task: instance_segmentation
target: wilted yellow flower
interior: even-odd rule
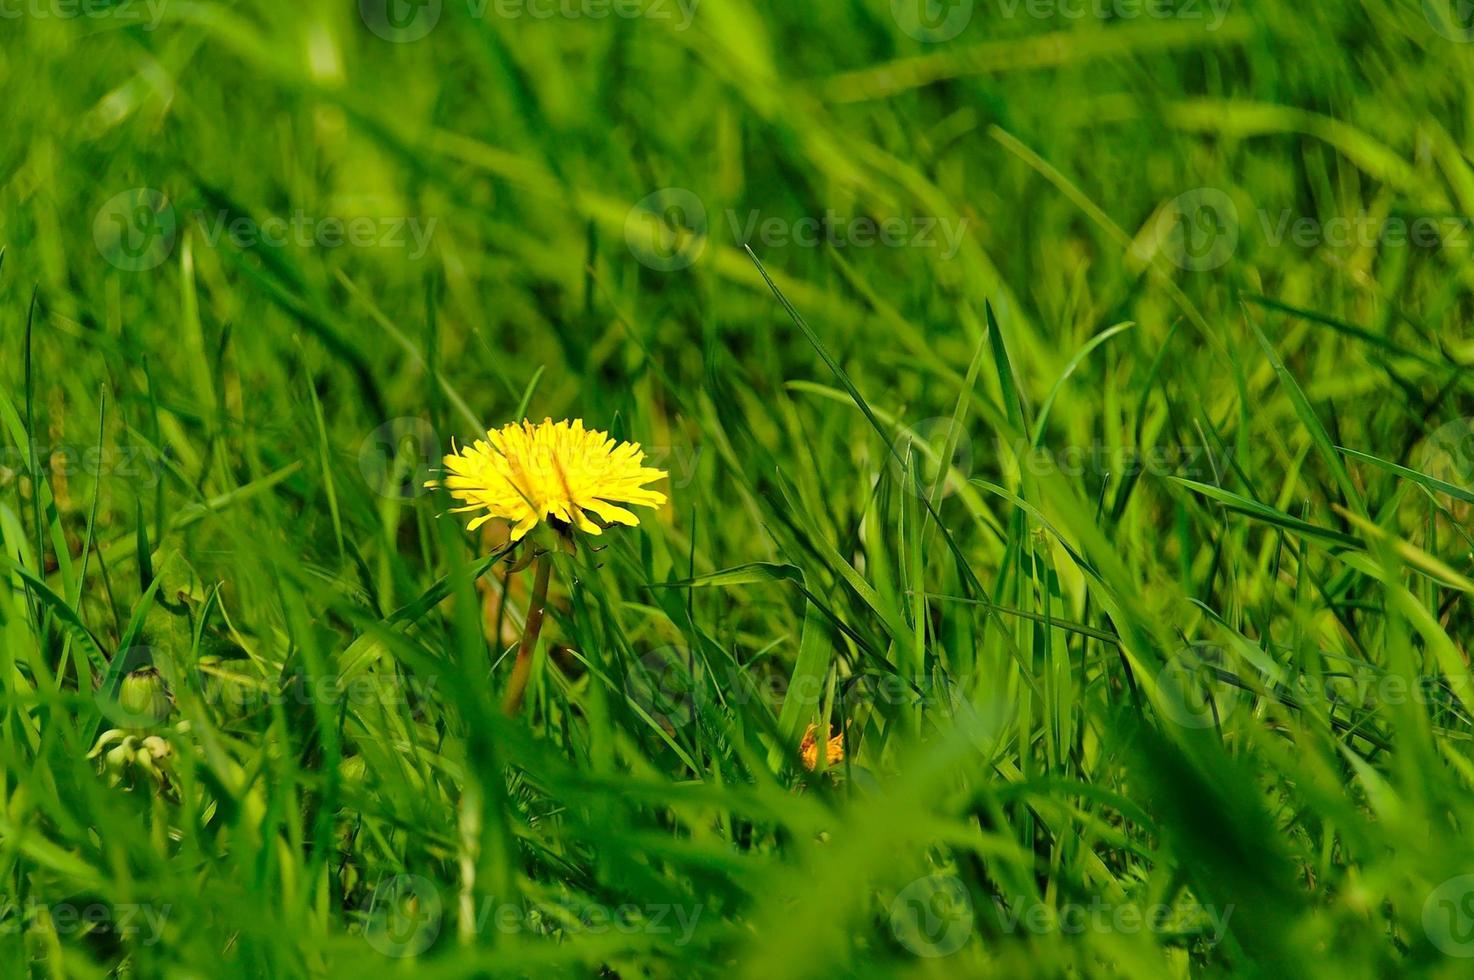
[[[811,723],[806,729],[800,745],[800,756],[805,767],[811,771],[817,769],[819,757],[819,743],[817,737],[817,725]],[[825,764],[827,768],[844,760],[844,744],[842,735],[833,735],[827,739],[825,747]]]
[[[120,729],[113,729],[103,734],[88,755],[89,759],[104,755],[102,771],[107,774],[110,785],[116,786],[135,775],[143,774],[160,786],[169,785],[173,750],[169,742],[156,735],[144,736]]]
[[[643,466],[644,454],[637,443],[617,443],[603,431],[585,429],[581,419],[554,423],[550,418],[537,425],[524,421],[488,431],[485,438],[444,457],[445,479],[428,485],[443,486],[466,505],[455,512],[485,511],[470,522],[471,531],[495,517],[512,522],[511,539],[517,541],[548,517],[597,535],[607,523],[637,525],[636,516],[618,504],[660,507],[667,497],[643,486],[667,476],[664,471]],[[600,524],[590,520],[585,511],[598,517]]]

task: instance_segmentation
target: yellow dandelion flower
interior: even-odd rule
[[[819,761],[819,741],[817,737],[817,725],[811,723],[807,728],[801,741],[800,754],[804,766],[811,771],[817,768]],[[842,735],[831,735],[825,744],[825,764],[827,768],[844,761],[844,741]]]
[[[511,523],[511,540],[518,541],[542,521],[551,518],[597,536],[609,524],[637,525],[637,517],[619,504],[658,507],[666,503],[665,495],[644,485],[666,477],[666,472],[643,465],[644,455],[638,443],[617,443],[603,431],[585,429],[582,419],[554,422],[549,418],[538,424],[523,421],[488,431],[485,438],[444,457],[445,478],[428,486],[443,486],[464,505],[453,509],[457,512],[482,512],[469,523],[472,531],[491,519],[504,519]]]

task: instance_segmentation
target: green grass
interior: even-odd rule
[[[1474,44],[1436,0],[986,5],[927,34],[905,2],[660,4],[638,16],[570,16],[614,7],[443,1],[387,27],[383,3],[140,2],[70,16],[25,0],[0,28],[0,976],[193,978],[381,976],[1467,976],[1474,949],[1474,616],[1474,263]],[[552,605],[522,713],[500,713],[532,576],[422,485],[449,446],[522,416],[576,418],[642,444],[669,474],[667,507],[555,558]],[[799,742],[811,723],[843,736],[843,758],[810,772]],[[137,713],[150,666],[173,694],[165,717]]]

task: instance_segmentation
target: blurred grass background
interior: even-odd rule
[[[737,0],[238,3],[14,1],[0,10],[0,562],[0,972],[7,976],[249,977],[587,975],[1466,976],[1474,949],[1468,595],[1474,446],[1470,324],[1474,32],[1459,4],[1415,0],[758,4]],[[553,610],[523,715],[497,713],[529,588],[494,534],[468,535],[424,483],[450,445],[523,415],[576,418],[642,445],[671,476],[666,509],[557,561]],[[166,713],[115,694],[154,670],[173,696]],[[832,764],[800,751],[808,726],[839,738]]]

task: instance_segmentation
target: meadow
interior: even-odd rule
[[[1474,968],[1474,536],[1474,18],[1455,0],[323,0],[0,0],[0,977],[269,978],[418,977],[1466,977]],[[472,528],[445,485],[444,457],[520,420],[569,419],[641,447],[666,500],[597,535],[546,519],[519,541],[503,519]]]

